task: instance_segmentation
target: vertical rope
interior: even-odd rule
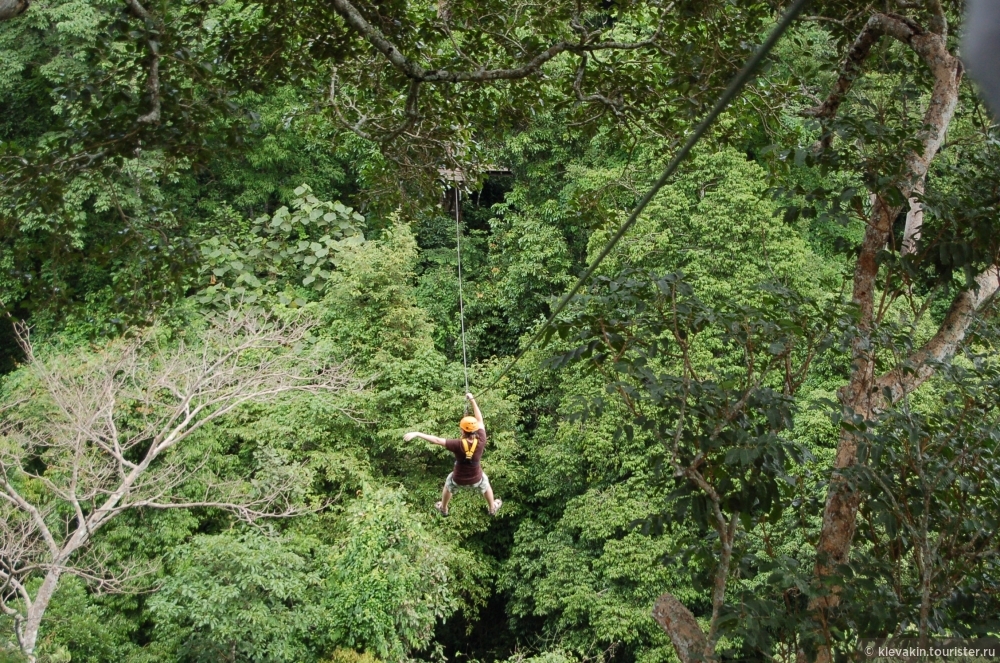
[[[461,245],[460,202],[460,191],[456,182],[455,195],[456,242],[457,247],[458,279],[462,347],[462,353],[465,382],[465,392],[468,393],[469,389],[466,337],[464,322],[464,306],[462,276]]]

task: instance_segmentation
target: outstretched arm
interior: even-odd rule
[[[406,443],[418,437],[436,445],[443,446],[445,445],[445,439],[438,437],[424,434],[420,432],[412,432],[405,434],[403,438]]]
[[[484,421],[481,411],[474,397],[471,393],[466,393],[466,397],[470,402],[473,408],[474,415],[479,423],[480,427],[485,428]]]

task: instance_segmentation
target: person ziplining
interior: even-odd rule
[[[474,416],[464,416],[460,422],[461,436],[457,438],[445,439],[418,432],[405,433],[403,440],[408,442],[418,437],[447,449],[456,456],[453,471],[446,477],[441,500],[435,504],[435,509],[443,516],[448,516],[448,506],[453,494],[459,488],[478,489],[486,500],[490,515],[495,515],[503,501],[495,498],[488,477],[482,470],[480,462],[487,443],[487,438],[481,411],[472,394],[468,392],[469,384],[468,356],[464,320],[464,305],[462,283],[460,190],[455,187],[455,215],[459,312],[461,325],[462,356],[467,398],[472,407]]]
[[[462,432],[459,438],[446,439],[417,432],[406,433],[403,439],[407,442],[419,437],[431,443],[444,447],[455,455],[455,464],[452,472],[446,477],[441,500],[435,504],[435,509],[443,516],[448,516],[448,505],[454,493],[460,488],[479,490],[486,500],[490,515],[495,515],[503,503],[501,499],[495,499],[488,476],[481,469],[481,459],[487,443],[484,421],[479,406],[471,393],[466,393],[466,397],[471,404],[474,416],[464,416],[459,425]]]

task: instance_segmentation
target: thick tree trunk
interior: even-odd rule
[[[908,198],[925,178],[929,165],[940,147],[957,105],[962,69],[960,61],[948,52],[942,35],[923,31],[913,23],[894,16],[876,15],[869,22],[866,32],[875,30],[892,36],[909,45],[920,55],[935,76],[935,84],[925,113],[922,152],[911,154],[906,180],[899,183],[903,194]],[[884,405],[884,399],[876,383],[875,364],[870,345],[870,334],[873,327],[876,284],[879,269],[877,257],[888,241],[893,221],[900,210],[886,205],[880,197],[875,202],[855,269],[852,300],[859,308],[859,334],[852,346],[853,370],[847,386],[841,390],[840,399],[848,415],[853,414],[868,419],[876,409]],[[858,498],[849,488],[839,471],[854,465],[857,457],[857,440],[852,433],[845,431],[840,436],[833,476],[830,484],[818,549],[817,575],[828,575],[836,565],[846,562],[855,526]],[[827,601],[821,602],[820,606],[836,605],[836,594]],[[833,96],[843,96],[844,90],[838,85]]]
[[[859,336],[852,343],[853,370],[848,384],[841,390],[840,399],[846,411],[869,419],[876,403],[872,401],[871,386],[874,381],[874,362],[869,349],[869,337],[874,315],[874,296],[878,270],[877,255],[884,247],[894,219],[899,210],[885,205],[877,196],[856,266],[852,299],[859,308]],[[845,430],[841,433],[823,517],[820,540],[818,544],[816,573],[821,577],[830,575],[837,565],[845,562],[853,536],[859,499],[858,494],[851,490],[841,472],[856,462],[858,441],[853,433]],[[829,599],[815,604],[816,608],[825,608],[836,604],[836,591]]]
[[[677,599],[669,593],[665,593],[658,598],[652,612],[653,617],[670,638],[674,646],[681,663],[696,663],[706,656],[708,645],[706,636],[690,611]]]
[[[45,612],[57,588],[61,573],[58,569],[53,569],[47,573],[27,613],[22,633],[22,640],[21,644],[22,650],[27,656],[30,663],[35,663],[35,650],[41,622]]]
[[[23,13],[29,6],[31,0],[0,0],[0,21],[3,21],[11,19]]]
[[[852,372],[847,385],[838,394],[846,416],[870,420],[877,410],[909,393],[933,373],[932,359],[949,359],[965,335],[972,315],[982,301],[978,295],[960,294],[937,336],[906,363],[916,366],[916,375],[900,368],[879,379],[875,374],[875,358],[870,336],[875,324],[875,297],[879,266],[877,258],[889,241],[893,221],[901,209],[888,206],[881,197],[876,197],[855,269],[852,298],[859,311],[858,336],[852,344]],[[906,199],[921,191],[931,162],[940,148],[957,105],[962,63],[947,51],[946,37],[947,27],[941,12],[935,10],[930,32],[910,20],[897,15],[877,14],[872,17],[848,54],[841,76],[826,102],[811,113],[824,118],[832,117],[860,70],[860,64],[878,37],[888,35],[906,44],[918,54],[934,76],[935,83],[924,116],[920,151],[909,155],[906,175],[897,185]],[[832,575],[838,565],[846,563],[855,530],[860,495],[850,487],[842,471],[857,463],[858,438],[852,431],[842,430],[840,437],[823,516],[817,551],[816,576],[821,579]],[[913,251],[922,226],[922,211],[912,199],[902,249],[905,254]],[[829,596],[811,602],[817,623],[826,624],[826,611],[839,602],[839,588],[834,585]],[[831,661],[830,647],[820,647],[816,657],[819,663]],[[986,275],[983,292],[997,290],[990,279],[995,280],[995,270]],[[894,388],[885,389],[884,380],[898,372]]]

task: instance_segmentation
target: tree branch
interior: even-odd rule
[[[51,554],[58,554],[59,548],[54,538],[41,513],[36,507],[25,500],[10,484],[5,477],[0,477],[0,486],[3,490],[0,493],[0,498],[7,500],[30,517],[33,521],[39,533],[45,541]]]
[[[921,236],[924,213],[923,206],[918,197],[924,193],[925,178],[921,178],[914,187],[912,192],[918,196],[910,196],[908,200],[909,209],[907,213],[900,251],[901,256],[916,254],[917,246]]]
[[[140,19],[151,23],[155,23],[153,16],[136,0],[125,0],[125,3],[133,15]]]
[[[542,66],[563,52],[583,53],[604,50],[632,50],[652,45],[655,38],[633,43],[610,41],[589,43],[583,40],[577,42],[561,41],[553,44],[533,57],[525,64],[519,67],[468,71],[427,70],[404,55],[398,47],[386,38],[378,28],[370,24],[348,0],[331,0],[332,5],[350,27],[362,36],[398,70],[410,79],[432,83],[484,82],[500,80],[512,80],[524,78],[538,72]]]
[[[816,115],[825,118],[833,117],[861,66],[860,54],[867,54],[878,35],[889,35],[909,45],[922,59],[934,75],[935,82],[924,116],[921,134],[922,152],[913,151],[907,158],[907,171],[898,184],[901,193],[908,198],[921,187],[931,162],[936,155],[952,118],[958,101],[958,88],[962,73],[961,62],[947,51],[946,44],[942,35],[925,31],[910,20],[896,15],[876,14],[869,21],[851,48],[841,76],[825,103],[816,110]],[[875,282],[879,267],[877,257],[888,241],[893,221],[900,210],[889,206],[882,196],[875,195],[869,222],[855,268],[852,299],[859,307],[859,329],[863,337],[870,329],[873,321]],[[874,367],[867,347],[867,339],[859,337],[853,344],[853,358],[856,367],[843,394],[843,402],[865,417]],[[911,240],[919,231],[920,216],[915,213],[911,225]],[[842,459],[847,465],[854,463],[852,451]]]
[[[170,510],[196,508],[206,508],[217,509],[230,512],[245,522],[251,523],[257,520],[291,518],[308,512],[311,510],[287,504],[281,511],[272,511],[256,507],[266,507],[274,504],[275,500],[270,498],[262,498],[258,504],[254,504],[220,501],[193,501],[161,502],[149,500],[140,500],[129,504],[126,508],[147,508],[159,510]]]
[[[159,122],[161,117],[161,103],[159,74],[160,56],[158,52],[158,44],[151,38],[148,42],[152,56],[149,73],[147,79],[147,90],[149,94],[151,106],[151,110],[147,113],[138,117],[136,121],[141,124],[155,124]]]
[[[928,9],[931,15],[929,23],[929,27],[931,31],[944,37],[947,37],[948,31],[948,25],[946,16],[940,0],[927,0]]]
[[[681,663],[697,663],[705,657],[707,651],[708,643],[705,635],[692,613],[676,598],[672,594],[664,593],[655,602],[652,613],[654,619],[668,635],[673,645]]]
[[[586,96],[582,90],[582,85],[588,61],[588,53],[583,53],[580,58],[580,62],[574,80],[573,87],[577,100],[582,103],[600,103],[612,111],[616,117],[621,117],[621,111],[622,99],[620,95],[614,100],[598,93],[593,93]]]
[[[24,603],[27,608],[31,607],[32,603],[29,592],[26,589],[16,578],[13,573],[8,573],[0,570],[0,578],[2,578],[5,584],[9,584]],[[10,616],[19,614],[17,610],[11,608],[4,603],[0,602],[0,608],[6,614]]]
[[[914,37],[926,33],[920,26],[908,18],[894,14],[878,14],[872,15],[849,49],[841,68],[841,72],[836,83],[825,101],[819,106],[801,111],[803,115],[828,120],[835,117],[844,98],[856,79],[862,74],[863,66],[869,55],[872,47],[883,35],[889,35],[912,47],[926,59],[926,55],[913,42]]]
[[[398,127],[389,131],[383,135],[377,136],[370,132],[362,130],[368,118],[363,116],[354,124],[350,123],[343,114],[336,99],[336,86],[337,72],[335,67],[331,76],[330,90],[328,97],[328,102],[333,109],[337,117],[346,128],[363,139],[381,143],[388,143],[413,128],[420,118],[418,101],[419,97],[419,89],[422,81],[415,79],[411,79],[407,95],[404,113],[406,118]]]
[[[995,264],[976,277],[976,287],[962,292],[956,297],[936,334],[916,352],[898,366],[875,381],[875,390],[884,397],[888,394],[888,401],[894,403],[913,391],[934,374],[937,364],[952,357],[966,337],[969,329],[979,311],[991,302],[1000,285],[1000,268]]]
[[[727,527],[723,527],[720,532],[721,553],[715,579],[712,595],[712,613],[707,640],[708,644],[707,655],[711,657],[714,653],[716,641],[718,637],[718,626],[725,598],[725,593],[732,556],[734,541],[739,520],[739,513],[735,512],[730,515],[730,520]]]
[[[146,84],[150,99],[151,108],[149,112],[136,119],[139,124],[155,124],[159,122],[161,117],[161,102],[159,72],[160,58],[158,41],[152,37],[146,36],[151,55],[151,61]],[[136,0],[124,0],[131,14],[147,23],[147,32],[150,27],[157,32],[161,31],[162,27],[159,21]]]

